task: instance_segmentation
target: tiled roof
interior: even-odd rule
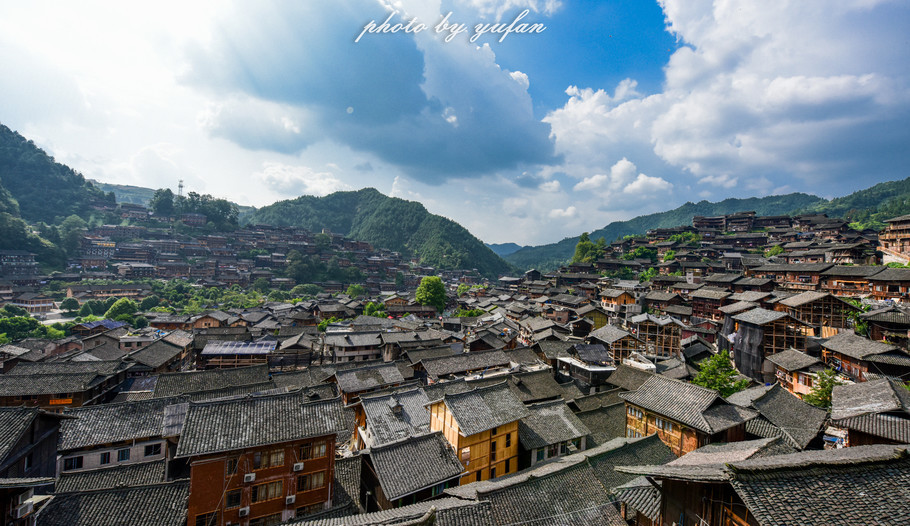
[[[164,340],[158,340],[130,355],[130,358],[140,364],[156,369],[160,367],[180,354],[183,350],[182,348],[168,343]]]
[[[563,400],[557,400],[533,404],[527,407],[529,414],[520,420],[518,429],[519,439],[524,448],[530,450],[564,442],[589,435],[591,431],[574,415]]]
[[[609,344],[615,343],[625,337],[630,336],[630,333],[611,325],[605,325],[605,326],[590,333],[589,338]]]
[[[870,356],[884,353],[896,350],[897,346],[881,342],[874,341],[855,334],[850,331],[844,331],[833,336],[821,342],[821,346],[831,351],[839,353],[854,358],[862,360]]]
[[[269,380],[268,365],[264,364],[258,366],[173,373],[161,374],[155,387],[155,397],[169,397],[199,391],[204,391],[228,387],[261,383]]]
[[[635,478],[628,483],[614,489],[617,499],[630,508],[640,513],[653,522],[656,522],[660,511],[661,499],[659,488],[655,488],[645,477],[641,476]]]
[[[98,469],[62,472],[59,476],[55,488],[55,493],[68,493],[78,491],[86,491],[115,488],[129,486],[141,486],[161,483],[165,481],[166,475],[166,461],[162,459],[157,461],[132,463]]]
[[[890,412],[910,414],[910,393],[903,386],[888,379],[882,379],[846,385],[835,385],[832,391],[832,404],[831,419],[838,420],[868,414]]]
[[[337,458],[335,461],[335,467],[334,478],[336,483],[334,488],[333,503],[333,507],[340,507],[350,504],[358,507],[360,495],[362,463],[361,455],[357,454],[349,457]]]
[[[900,443],[910,443],[910,418],[898,415],[875,413],[871,413],[832,421],[835,426],[861,432],[873,436],[880,437]]]
[[[505,381],[491,386],[480,387],[458,394],[445,394],[442,399],[452,414],[458,425],[460,433],[464,436],[468,436],[521,419],[527,415],[528,411],[524,405],[509,388],[507,383]]]
[[[910,269],[904,268],[886,268],[879,272],[868,276],[869,281],[910,281]]]
[[[620,364],[612,374],[607,378],[606,382],[625,390],[632,391],[639,389],[642,385],[655,374],[643,370],[626,365]]]
[[[105,377],[100,377],[95,373],[90,371],[78,373],[60,373],[25,375],[0,374],[0,396],[43,395],[61,393],[76,393],[84,391],[100,383]],[[96,362],[82,362],[86,363],[98,363]]]
[[[587,363],[593,363],[600,364],[604,363],[612,365],[613,363],[613,357],[603,344],[576,344],[574,347],[579,359]]]
[[[361,404],[365,415],[366,425],[370,432],[375,444],[380,445],[407,437],[425,433],[429,431],[430,421],[429,413],[425,407],[429,401],[425,392],[419,387],[402,392],[381,396],[361,396]]]
[[[36,408],[15,407],[17,408],[0,408],[0,464],[5,459],[20,440],[40,411]]]
[[[285,526],[373,526],[377,525],[392,526],[489,526],[495,523],[491,513],[491,506],[489,502],[469,501],[457,498],[449,497],[426,501],[411,505],[377,512],[332,518],[294,521],[288,522]]]
[[[536,341],[535,346],[540,348],[544,355],[549,359],[555,359],[559,357],[564,357],[569,356],[568,351],[574,344],[570,342],[549,340],[544,341]]]
[[[597,477],[607,492],[612,493],[614,488],[630,482],[634,477],[628,474],[615,471],[616,466],[641,464],[660,465],[671,461],[676,458],[668,446],[663,443],[658,436],[654,434],[647,437],[639,438],[617,438],[597,447],[583,452]]]
[[[575,398],[573,402],[579,411],[585,411],[623,402],[619,396],[620,389],[616,388],[605,391],[601,391],[593,394]]]
[[[280,443],[333,434],[346,428],[341,398],[306,403],[301,391],[286,394],[248,397],[243,399],[189,404],[175,458],[196,456]]]
[[[771,355],[767,356],[767,360],[789,372],[798,371],[816,365],[820,365],[821,361],[816,358],[794,349],[790,349]]]
[[[831,296],[827,293],[814,291],[806,291],[784,299],[780,301],[780,304],[789,307],[797,307]]]
[[[187,503],[189,492],[189,484],[186,480],[161,484],[60,494],[53,497],[37,514],[37,523],[44,526],[185,526],[187,518]]]
[[[661,415],[680,423],[694,428],[705,433],[713,434],[748,420],[737,412],[730,412],[735,407],[722,401],[716,391],[692,384],[655,375],[650,378],[636,391],[621,394],[621,397],[630,403]],[[711,407],[720,400],[723,407]]]
[[[345,393],[354,393],[400,383],[404,382],[404,378],[399,370],[394,363],[387,363],[383,364],[349,370],[340,371],[336,371],[335,376],[340,390]]]
[[[509,365],[510,361],[507,355],[501,351],[483,351],[462,353],[451,356],[425,359],[420,362],[431,378],[438,378],[451,374],[462,373],[494,367]]]
[[[838,524],[888,525],[910,523],[910,461],[907,457],[906,446],[859,446],[847,448],[797,453],[733,463],[734,475],[730,483],[759,524],[799,524],[808,526]]]
[[[792,446],[799,449],[805,449],[812,441],[818,437],[827,418],[827,411],[808,404],[784,389],[779,384],[775,384],[765,393],[755,399],[752,404],[761,415],[782,431],[783,435]]]
[[[788,313],[768,310],[761,308],[756,308],[734,316],[733,319],[739,322],[757,325],[764,325],[789,316]]]
[[[575,414],[579,419],[591,432],[586,441],[587,447],[592,448],[608,442],[614,439],[624,437],[626,433],[626,413],[625,404],[620,402],[593,409],[585,410]]]
[[[66,451],[103,444],[151,438],[162,436],[165,407],[183,401],[179,399],[168,398],[112,404],[93,405],[65,410],[65,414],[76,418],[64,419],[61,424],[58,446],[59,450]]]
[[[443,436],[441,431],[416,437],[412,437],[364,450],[364,454],[369,456],[386,498],[394,500],[459,476],[464,472],[464,468],[455,452]]]

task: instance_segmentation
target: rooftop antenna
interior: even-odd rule
[[[184,189],[183,181],[181,178],[178,183],[178,197],[182,197],[183,195],[183,187]]]

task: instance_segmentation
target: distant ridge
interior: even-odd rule
[[[508,264],[458,223],[446,218],[429,213],[421,203],[386,196],[371,187],[357,191],[338,192],[322,197],[304,196],[291,200],[280,201],[256,210],[244,216],[246,223],[301,227],[317,232],[325,228],[356,240],[369,242],[374,246],[417,257],[420,263],[442,269],[477,269],[482,275],[493,278],[512,270]]]
[[[786,195],[744,199],[732,198],[715,203],[704,201],[696,203],[688,202],[674,210],[635,217],[629,220],[613,222],[602,228],[588,234],[593,241],[602,237],[609,243],[625,235],[644,234],[648,229],[669,227],[690,224],[694,216],[710,216],[727,214],[743,211],[754,211],[759,215],[784,215],[828,202],[819,197],[803,193],[792,193]],[[520,269],[536,268],[540,270],[551,270],[563,265],[571,259],[580,237],[576,236],[551,244],[523,248],[503,258]]]

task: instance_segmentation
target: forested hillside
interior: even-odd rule
[[[114,203],[114,194],[106,194],[85,180],[83,176],[72,169],[55,161],[31,141],[5,126],[0,124],[0,183],[18,203],[18,215],[28,221],[41,221],[47,223],[58,223],[70,215],[87,216],[93,204]],[[8,211],[8,203],[4,210],[4,195],[0,189],[0,211]]]
[[[368,242],[377,247],[417,256],[422,263],[444,269],[475,268],[484,275],[494,277],[510,270],[509,265],[456,222],[430,213],[419,203],[385,196],[373,188],[350,192],[337,192],[324,197],[303,196],[292,200],[280,201],[257,210],[244,217],[245,222],[287,226],[298,226],[317,232],[325,228],[354,239]]]
[[[636,217],[630,220],[614,222],[589,234],[591,240],[596,240],[602,237],[609,243],[625,235],[643,234],[648,230],[654,228],[663,228],[691,224],[693,216],[710,216],[728,214],[741,211],[754,211],[759,215],[779,215],[791,213],[826,201],[819,197],[801,193],[794,193],[785,195],[760,198],[737,199],[731,198],[715,203],[704,201],[696,203],[689,202],[673,210]],[[521,269],[536,268],[540,270],[551,270],[564,264],[572,258],[579,237],[565,238],[557,243],[533,247],[527,247],[505,257],[507,261]]]
[[[805,212],[823,213],[831,217],[840,217],[856,224],[852,225],[858,229],[867,228],[882,229],[885,225],[884,220],[910,213],[910,178],[899,181],[891,181],[878,184],[866,189],[855,192],[846,196],[815,204],[807,208]]]

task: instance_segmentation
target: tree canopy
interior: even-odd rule
[[[699,363],[701,368],[699,372],[692,381],[693,384],[699,385],[717,391],[722,397],[726,397],[734,393],[742,390],[749,386],[749,379],[735,379],[738,375],[729,358],[725,353],[721,352]]]
[[[416,302],[422,305],[432,305],[438,312],[442,312],[445,308],[447,299],[445,287],[441,279],[437,276],[425,276],[421,281],[416,291]]]

